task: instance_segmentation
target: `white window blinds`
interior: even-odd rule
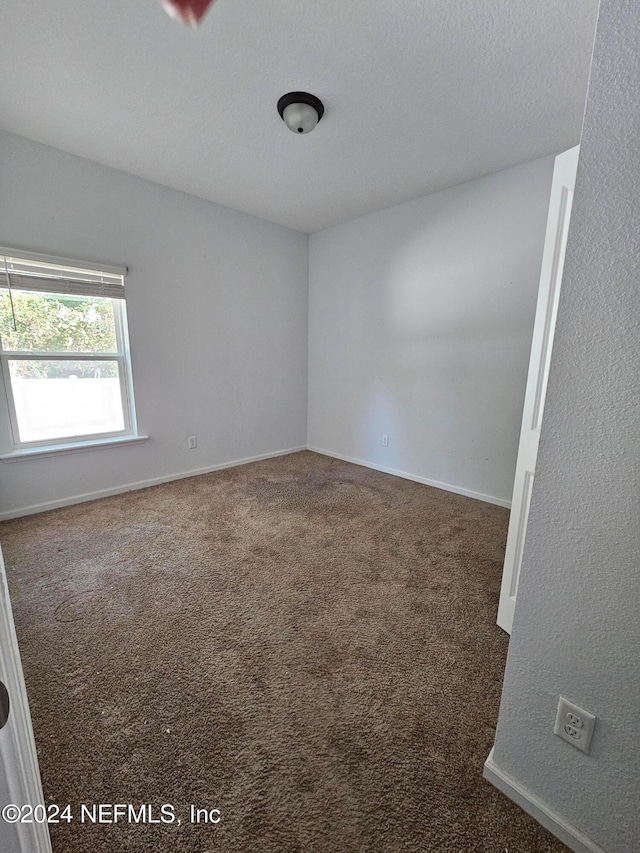
[[[116,267],[109,265],[93,264],[20,251],[0,247],[0,288],[27,291],[125,299],[124,277],[127,271],[125,267]]]

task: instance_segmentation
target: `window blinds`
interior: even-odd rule
[[[116,267],[98,264],[92,265],[82,262],[0,248],[0,288],[15,290],[96,297],[98,296],[119,299],[125,299],[124,277],[127,270],[123,267]]]

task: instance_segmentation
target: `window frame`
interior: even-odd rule
[[[124,287],[125,268],[90,263],[0,248],[0,291],[8,290],[3,262],[4,258],[18,259],[25,262],[31,261],[40,264],[48,272],[57,268],[76,274],[89,273],[97,278],[106,269],[110,275],[122,276],[123,297],[117,298],[103,294],[97,280],[94,294],[84,294],[93,298],[109,299],[113,307],[116,347],[113,352],[90,352],[31,350],[8,350],[4,348],[0,339],[0,364],[9,420],[9,430],[13,453],[43,451],[115,443],[119,438],[125,442],[129,439],[141,438],[138,433],[133,390],[133,381]],[[26,441],[21,440],[10,369],[11,361],[108,361],[117,363],[124,426],[122,430],[101,432]],[[51,288],[46,290],[29,291],[28,286],[22,283],[20,291],[64,296],[68,294],[56,291],[56,282],[65,279],[62,274],[57,277],[51,276]]]

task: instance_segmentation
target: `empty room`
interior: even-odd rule
[[[6,0],[0,13],[0,732],[0,848],[3,853],[400,853],[634,853],[640,849],[640,696],[639,266],[640,8],[629,0],[463,0],[358,0],[311,3],[300,0],[61,0]]]

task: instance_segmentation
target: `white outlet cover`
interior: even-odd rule
[[[560,695],[554,729],[554,734],[584,753],[588,754],[589,752],[596,721],[596,716],[566,699]]]

